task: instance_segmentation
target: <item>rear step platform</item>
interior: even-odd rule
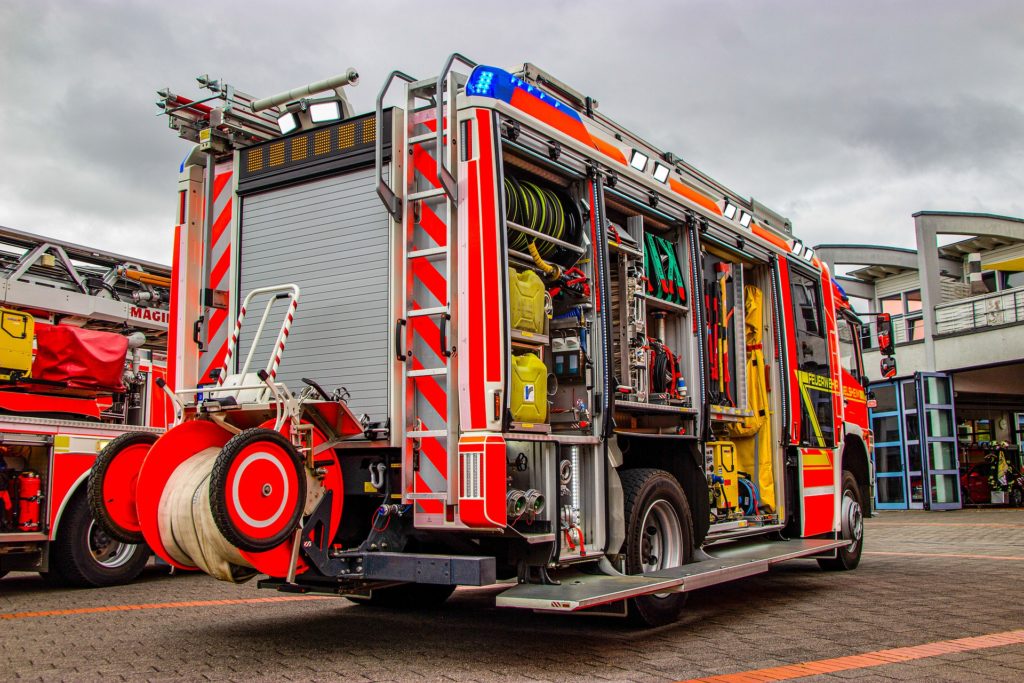
[[[716,554],[711,558],[679,567],[641,575],[615,576],[577,572],[560,575],[561,585],[519,584],[501,593],[496,600],[497,606],[550,611],[575,611],[652,593],[690,591],[749,576],[767,572],[772,565],[788,560],[817,555],[848,545],[848,540],[801,539],[797,540],[734,544],[710,549]]]

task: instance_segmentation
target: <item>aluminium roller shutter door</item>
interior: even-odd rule
[[[301,377],[313,378],[329,392],[342,385],[352,394],[348,405],[356,415],[367,413],[373,421],[384,421],[388,416],[389,261],[388,216],[377,195],[372,167],[247,196],[242,201],[240,252],[240,298],[254,288],[295,282],[301,289],[300,301],[278,375],[294,394],[302,388]],[[252,371],[265,367],[284,313],[284,304],[277,303],[250,366]],[[240,365],[264,309],[257,301],[249,312],[239,343]]]

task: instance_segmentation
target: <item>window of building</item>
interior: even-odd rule
[[[901,316],[904,312],[902,298],[902,294],[895,294],[880,298],[881,312],[890,314],[892,316]]]
[[[890,314],[893,318],[893,324],[896,335],[894,341],[904,342],[919,341],[924,340],[923,302],[920,289],[914,289],[906,292],[890,295],[880,298],[879,302],[882,312]],[[902,334],[897,328],[901,325],[905,326]]]
[[[908,314],[922,311],[921,289],[917,289],[906,292],[904,295],[906,300],[905,311]]]
[[[907,341],[919,341],[924,339],[924,322],[923,318],[916,318],[906,320],[907,332]]]

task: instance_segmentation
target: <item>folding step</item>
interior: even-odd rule
[[[497,596],[496,604],[500,607],[512,607],[548,611],[574,611],[648,594],[694,590],[766,572],[775,564],[788,560],[820,554],[847,545],[847,540],[800,539],[800,540],[736,544],[716,550],[716,555],[709,559],[670,569],[640,575],[624,576],[595,575],[576,573],[558,575],[561,585],[520,584]]]

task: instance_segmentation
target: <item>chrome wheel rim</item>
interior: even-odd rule
[[[88,539],[89,551],[94,561],[101,566],[110,569],[121,567],[131,560],[137,545],[120,542],[109,537],[93,520],[89,527],[87,535]]]
[[[862,541],[863,537],[863,516],[860,504],[856,500],[852,491],[848,490],[844,492],[842,507],[842,528],[843,538],[850,540],[849,550],[853,551],[857,549]]]
[[[681,525],[676,511],[669,501],[660,499],[651,503],[645,512],[641,527],[640,559],[642,571],[646,573],[679,566],[683,564],[683,555]]]

